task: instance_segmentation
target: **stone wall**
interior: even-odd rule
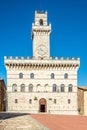
[[[78,110],[80,115],[87,115],[87,87],[78,87]]]
[[[84,115],[84,93],[83,89],[78,88],[78,110],[79,114]]]
[[[34,113],[38,113],[40,112],[39,107],[39,100],[42,98],[46,99],[47,103],[47,113],[54,114],[78,114],[77,107],[77,101],[76,103],[77,97],[77,93],[70,93],[72,94],[64,93],[53,93],[55,94],[51,93],[21,93],[17,92],[13,93],[8,92],[8,111],[13,112],[23,112]],[[32,103],[29,103],[29,99],[32,99]],[[70,104],[68,103],[68,99],[72,100],[71,101]],[[18,101],[18,103],[15,103],[15,99],[19,100]],[[54,103],[54,99],[56,99],[56,103]],[[35,98],[36,96],[36,100]]]

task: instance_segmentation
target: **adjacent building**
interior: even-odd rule
[[[6,87],[3,79],[0,79],[0,111],[5,111],[6,109]]]
[[[47,17],[47,12],[38,11],[40,12],[35,11],[34,22],[32,25],[32,32],[33,56],[30,60],[29,56],[25,58],[23,57],[19,58],[17,57],[13,58],[12,56],[9,58],[5,57],[4,59],[7,72],[7,103],[8,111],[11,112],[23,112],[34,113],[38,113],[45,112],[43,113],[62,114],[72,114],[77,115],[78,113],[78,108],[77,87],[78,71],[80,63],[80,59],[78,57],[77,59],[73,58],[68,58],[68,56],[65,60],[62,56],[61,58],[56,57],[53,59],[50,55],[50,42],[51,24],[48,24]]]
[[[80,115],[87,115],[87,87],[83,87],[85,86],[81,87],[78,87],[78,110]]]

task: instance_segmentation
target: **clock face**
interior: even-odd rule
[[[38,54],[42,55],[43,56],[47,53],[47,49],[45,45],[40,45],[38,48]]]

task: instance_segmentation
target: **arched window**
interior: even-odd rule
[[[16,92],[17,90],[17,84],[13,84],[12,87],[12,92]]]
[[[39,22],[40,26],[43,26],[43,19],[40,19]]]
[[[55,84],[53,84],[53,92],[56,92],[57,87],[56,89],[57,85]]]
[[[25,92],[25,84],[21,84],[21,92]]]
[[[37,84],[37,88],[36,91],[39,92],[41,91],[41,84]]]
[[[51,79],[54,79],[55,77],[54,73],[51,73]]]
[[[19,73],[19,78],[23,78],[23,73]]]
[[[49,91],[49,86],[50,85],[46,84],[45,85],[44,91],[47,92]]]
[[[65,90],[65,85],[63,84],[61,84],[60,89],[61,92],[64,92]]]
[[[29,84],[29,92],[33,92],[33,85],[31,84]]]
[[[30,76],[31,79],[34,79],[34,73],[31,73]]]
[[[73,90],[73,85],[71,84],[69,84],[68,88],[68,92],[72,92],[73,91],[72,88]]]
[[[68,79],[68,74],[66,72],[64,75],[64,79]]]

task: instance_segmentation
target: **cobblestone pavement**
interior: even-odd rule
[[[21,115],[23,116],[10,117],[12,118],[4,119],[0,120],[0,130],[48,130],[48,129],[34,119],[28,115]]]

